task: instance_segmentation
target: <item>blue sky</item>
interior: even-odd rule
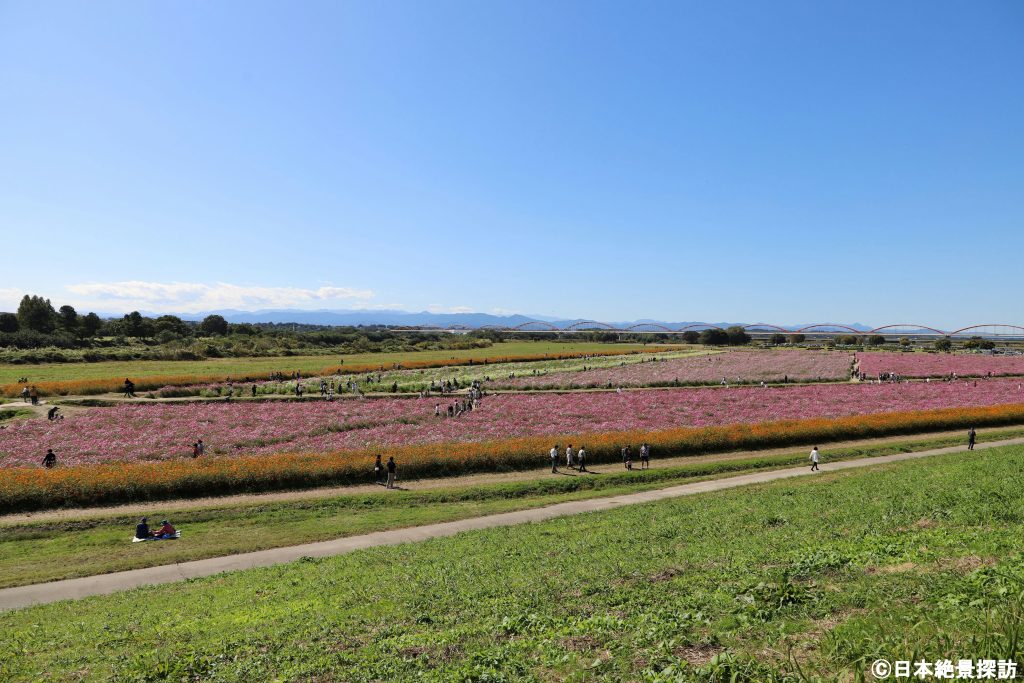
[[[1024,3],[1014,0],[982,2],[530,2],[0,2],[0,229],[5,247],[0,310],[28,291],[103,311],[232,308],[392,308],[536,313],[613,320],[652,318],[673,320],[921,322],[942,326],[988,322],[1024,322],[1020,304],[1024,239]]]

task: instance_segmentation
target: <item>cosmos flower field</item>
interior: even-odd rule
[[[1016,379],[902,384],[809,384],[784,387],[689,388],[616,392],[496,394],[483,398],[478,409],[455,418],[434,417],[435,398],[391,398],[325,402],[145,403],[87,410],[69,416],[63,421],[29,420],[13,423],[0,433],[0,468],[37,466],[47,447],[57,451],[62,465],[190,459],[192,442],[204,438],[208,456],[260,456],[278,453],[312,453],[431,444],[490,442],[534,436],[634,431],[643,432],[688,427],[703,427],[955,408],[973,408],[1024,403],[1024,393]]]
[[[794,350],[767,350],[763,351],[733,351],[716,354],[625,364],[615,367],[594,368],[581,372],[554,372],[539,376],[530,376],[499,379],[493,386],[516,388],[575,388],[618,386],[624,387],[681,384],[709,384],[725,382],[729,384],[792,381],[834,381],[849,378],[853,355],[837,352]]]
[[[893,373],[906,377],[920,378],[927,377],[941,377],[954,374],[959,377],[972,377],[1024,375],[1024,355],[1015,355],[1003,356],[979,354],[904,353],[888,352],[864,352],[857,355],[861,372],[867,373],[869,378],[875,378],[880,373]]]

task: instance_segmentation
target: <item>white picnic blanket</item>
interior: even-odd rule
[[[171,540],[180,538],[181,534],[180,529],[174,535],[167,539],[163,538],[152,537],[148,538],[137,538],[133,537],[132,540],[133,543],[141,542],[154,541],[167,540]]]

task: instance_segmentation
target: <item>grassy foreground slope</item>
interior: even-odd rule
[[[414,352],[380,352],[340,355],[336,354],[207,359],[192,361],[105,361],[88,363],[0,364],[0,385],[14,382],[25,376],[32,382],[129,377],[135,378],[153,375],[211,375],[222,374],[226,376],[265,375],[273,371],[315,373],[344,359],[345,365],[382,364],[386,366],[405,361],[444,361],[454,359],[475,359],[527,355],[631,352],[645,349],[643,344],[625,343],[512,341],[496,343],[486,348],[429,350]]]
[[[830,680],[866,670],[874,659],[1021,658],[1024,611],[1024,477],[1024,449],[1003,448],[760,486],[491,531],[234,574],[72,603],[61,603],[0,615],[0,678],[14,680],[54,679],[207,680],[571,680]]]

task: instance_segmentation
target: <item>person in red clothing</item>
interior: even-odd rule
[[[176,530],[166,519],[161,522],[161,528],[152,532],[153,537],[158,538],[171,538],[176,534]]]

